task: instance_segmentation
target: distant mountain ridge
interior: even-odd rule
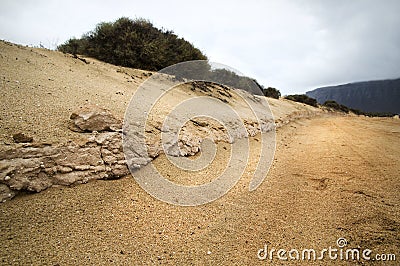
[[[314,98],[321,104],[328,100],[333,100],[339,103],[354,109],[357,109],[368,112],[387,112],[400,114],[400,78],[396,79],[380,80],[350,83],[341,85],[318,88],[314,90],[306,92],[307,96]]]

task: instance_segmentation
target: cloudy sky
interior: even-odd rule
[[[157,27],[171,30],[192,43],[206,54],[210,60],[230,66],[249,76],[256,78],[262,85],[278,87],[283,94],[300,93],[325,85],[341,84],[346,82],[400,77],[400,0],[327,0],[323,1],[301,0],[293,0],[259,1],[255,0],[227,1],[196,1],[182,0],[156,1],[146,0],[114,1],[38,0],[34,1],[14,0],[0,0],[0,39],[27,45],[42,45],[52,48],[73,36],[78,37],[94,28],[96,24],[102,21],[113,21],[122,16],[134,18],[142,17],[148,19]]]

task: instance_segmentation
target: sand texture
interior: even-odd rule
[[[400,194],[400,120],[392,118],[370,118],[340,115],[284,100],[268,99],[277,127],[276,150],[272,165],[265,179],[256,190],[249,192],[249,183],[259,162],[257,152],[262,135],[258,133],[248,139],[253,152],[249,155],[246,168],[239,182],[224,196],[210,203],[194,207],[176,206],[157,200],[142,189],[130,174],[115,180],[93,180],[87,184],[66,186],[56,185],[37,193],[23,192],[13,199],[0,204],[0,265],[150,265],[155,264],[178,265],[281,265],[285,262],[276,259],[260,261],[257,252],[265,247],[288,250],[310,248],[319,251],[330,246],[337,247],[336,239],[345,238],[351,248],[371,249],[374,253],[392,253],[400,257]],[[85,145],[93,133],[81,133],[70,130],[70,116],[72,111],[88,103],[106,107],[122,120],[126,109],[139,84],[149,77],[149,72],[117,67],[87,58],[88,63],[61,53],[0,42],[1,103],[0,150],[22,149],[24,145],[14,143],[13,134],[22,132],[34,139],[33,144],[46,147],[59,147],[63,145]],[[217,145],[217,154],[210,166],[196,173],[172,167],[164,153],[158,154],[152,164],[171,181],[186,185],[195,185],[210,182],[223,170],[229,158],[232,144],[220,140]],[[181,88],[160,107],[151,121],[156,121],[164,106],[186,99],[193,91]],[[326,257],[324,261],[308,261],[303,263],[315,265],[349,265],[346,260],[330,260]],[[398,265],[398,257],[396,262],[386,262],[385,265]],[[190,125],[187,132],[196,131],[196,127]],[[149,133],[157,125],[150,123]],[[290,262],[295,265],[302,264],[301,260]],[[149,165],[137,171],[146,172]],[[3,178],[1,186],[10,181]],[[195,121],[196,126],[200,125],[205,121]],[[358,264],[373,263],[360,260]],[[120,155],[121,151],[115,148],[115,154]],[[97,144],[96,149],[102,149],[102,144]],[[77,153],[83,165],[85,160]]]

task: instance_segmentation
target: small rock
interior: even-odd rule
[[[207,255],[211,255],[212,252],[211,251],[207,251]]]
[[[73,122],[76,127],[83,131],[87,131],[91,132],[98,131],[98,132],[105,131],[114,131],[119,128],[123,128],[122,127],[121,121],[118,119],[108,110],[95,105],[88,104],[76,110],[71,114],[70,118]]]
[[[21,133],[17,133],[13,135],[13,138],[16,143],[22,143],[33,142],[33,138],[29,136],[27,136],[23,133],[19,132]]]
[[[3,184],[0,184],[0,202],[4,202],[13,198],[16,194],[16,192],[15,191],[10,189],[7,185]]]
[[[196,125],[202,127],[207,127],[208,125],[208,123],[203,121],[199,121],[193,120],[191,118],[190,122],[191,121]]]

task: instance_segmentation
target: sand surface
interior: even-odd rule
[[[247,191],[251,172],[256,163],[250,159],[247,171],[237,185],[227,194],[214,202],[198,207],[183,207],[170,205],[155,199],[140,188],[132,177],[111,181],[96,181],[82,186],[51,188],[41,193],[21,196],[0,205],[0,263],[6,265],[144,265],[153,264],[186,265],[249,265],[282,264],[278,259],[261,261],[257,257],[257,252],[266,244],[271,248],[298,249],[311,248],[321,250],[330,246],[336,247],[336,240],[342,237],[348,241],[348,247],[370,248],[374,253],[398,253],[400,245],[400,182],[400,123],[398,119],[374,119],[358,117],[321,117],[298,120],[278,129],[275,159],[267,177],[258,189],[252,192]],[[168,173],[176,180],[187,179],[188,174],[169,169],[165,156],[160,156],[154,161],[160,170]],[[328,261],[314,261],[315,265],[347,265],[345,261]],[[222,147],[219,160],[223,161],[229,150]],[[251,145],[256,145],[259,135],[251,139]],[[213,170],[207,174],[212,178]],[[291,262],[295,265],[301,262]]]
[[[88,64],[71,56],[49,50],[26,47],[0,41],[0,66],[1,90],[0,113],[1,120],[0,129],[0,141],[12,145],[12,135],[21,131],[33,137],[36,142],[61,143],[71,140],[75,140],[81,137],[78,133],[68,130],[68,122],[72,111],[88,103],[98,105],[111,110],[116,116],[123,118],[126,107],[138,85],[144,81],[150,72],[119,67],[108,64],[92,59],[87,60]]]
[[[259,261],[256,253],[267,244],[269,248],[299,249],[312,248],[319,251],[330,246],[337,247],[336,240],[342,237],[347,239],[349,247],[369,248],[375,253],[396,253],[399,261],[400,233],[399,191],[400,161],[400,120],[328,115],[311,107],[285,100],[267,99],[278,125],[287,124],[277,130],[277,147],[273,164],[264,182],[254,192],[249,192],[248,187],[258,160],[254,154],[250,155],[247,167],[240,181],[223,197],[208,204],[196,207],[183,207],[171,205],[155,199],[140,188],[132,176],[112,181],[96,181],[73,187],[54,187],[37,194],[21,195],[0,205],[0,265],[137,265],[160,264],[179,265],[233,265],[282,264],[275,256],[273,260]],[[109,109],[122,120],[129,101],[139,86],[150,75],[145,71],[118,67],[91,59],[86,59],[89,63],[58,52],[20,46],[0,41],[1,100],[0,105],[0,150],[14,147],[12,135],[21,132],[33,137],[35,142],[58,143],[77,141],[88,136],[68,130],[69,116],[73,110],[87,103],[96,104]],[[217,157],[210,166],[198,173],[186,172],[171,166],[164,154],[157,157],[153,164],[171,181],[183,184],[199,184],[211,181],[224,167],[229,158],[230,144],[219,142]],[[314,261],[315,265],[346,264],[346,261]],[[250,139],[250,146],[257,151],[260,139],[259,135]],[[172,98],[178,102],[189,96],[181,91]],[[310,119],[303,118],[317,113],[321,116]]]

